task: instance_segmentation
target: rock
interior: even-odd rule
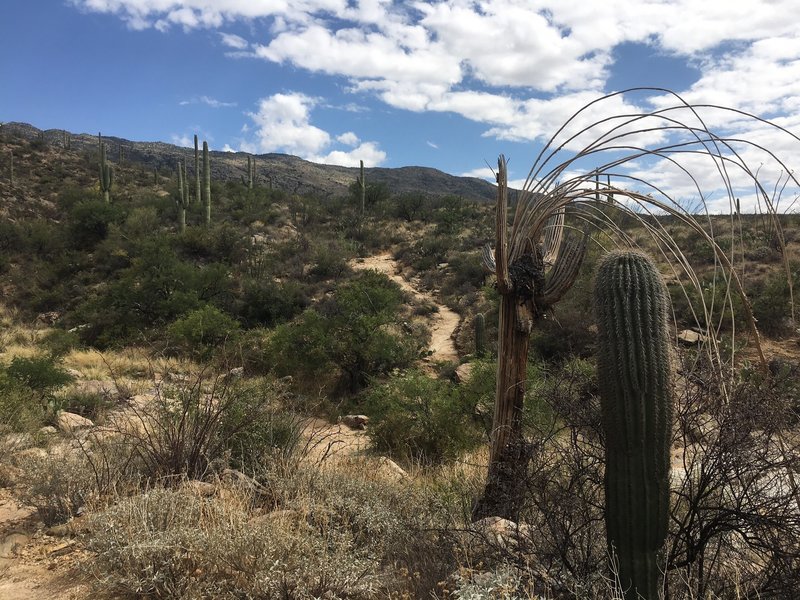
[[[200,497],[209,497],[214,496],[217,490],[217,486],[211,483],[194,480],[188,480],[181,485],[181,488],[187,490]]]
[[[54,426],[48,425],[49,426],[44,426],[39,429],[38,432],[40,435],[47,436],[55,435],[59,432],[58,431]]]
[[[378,459],[379,465],[378,470],[379,474],[384,476],[388,479],[392,479],[396,481],[401,481],[408,480],[410,477],[406,471],[396,463],[387,457],[381,457]]]
[[[94,423],[89,419],[76,414],[64,411],[59,411],[57,415],[57,426],[60,431],[66,434],[73,434],[80,430],[90,428],[94,426]]]
[[[520,542],[530,536],[530,527],[525,524],[518,524],[512,521],[496,516],[492,516],[480,520],[472,524],[472,530],[480,535],[486,543],[500,548],[507,549],[516,548]]]
[[[187,374],[168,372],[165,378],[168,381],[175,383],[188,383],[191,381],[191,377]]]
[[[22,533],[11,533],[4,538],[0,543],[0,558],[10,558],[19,554],[19,550],[30,541],[30,537]]]
[[[27,462],[38,462],[48,459],[48,452],[42,448],[36,447],[26,449],[16,452],[12,455],[11,460],[13,466],[20,467],[24,467]]]
[[[473,363],[464,363],[455,368],[455,378],[457,383],[466,383],[470,379],[473,369]]]
[[[35,446],[35,441],[32,435],[28,433],[11,433],[0,438],[0,455],[7,453],[11,453],[30,448]]]
[[[686,345],[695,345],[704,343],[708,340],[707,336],[691,330],[688,329],[680,331],[678,335],[678,340],[682,343]]]
[[[340,418],[340,422],[352,429],[357,430],[364,430],[369,422],[369,417],[365,415],[347,415]]]
[[[60,317],[60,313],[55,311],[51,311],[49,312],[45,312],[37,315],[37,321],[47,325],[53,325]]]
[[[244,374],[244,367],[237,367],[230,370],[226,375],[226,379],[241,379]]]

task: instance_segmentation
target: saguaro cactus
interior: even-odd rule
[[[365,202],[366,192],[365,175],[364,164],[363,160],[360,160],[360,174],[357,179],[357,183],[360,189],[361,203],[361,215],[363,216],[365,212]]]
[[[247,180],[248,189],[251,190],[253,189],[253,183],[255,170],[255,166],[254,162],[248,154],[247,160],[248,182]]]
[[[668,295],[660,274],[648,257],[634,250],[610,253],[601,263],[596,277],[595,296],[598,331],[598,373],[605,438],[605,477],[607,542],[612,555],[618,558],[620,583],[627,599],[657,600],[660,581],[659,556],[667,534],[669,498],[669,477],[672,410],[672,392],[667,321]]]
[[[13,186],[14,184],[14,159],[13,150],[9,150],[9,177],[10,185]]]
[[[114,175],[112,166],[107,163],[105,145],[100,134],[98,134],[98,138],[100,150],[99,175],[100,188],[103,193],[104,199],[106,203],[110,203],[110,192],[112,188]]]
[[[181,232],[184,232],[186,228],[186,211],[190,204],[189,186],[188,181],[185,162],[178,160],[177,164],[178,180],[178,197],[176,203],[178,208],[179,226]]]
[[[211,189],[210,162],[207,141],[203,141],[203,189],[206,212],[206,225],[210,225],[211,221]]]
[[[482,313],[478,313],[474,319],[475,354],[477,357],[481,357],[485,355],[485,318]]]
[[[195,200],[199,205],[201,202],[201,190],[200,167],[199,159],[198,142],[198,138],[196,134],[194,136],[194,157],[195,161],[194,165],[195,185]],[[187,183],[188,186],[188,180]]]

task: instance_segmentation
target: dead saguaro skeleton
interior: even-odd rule
[[[753,195],[751,205],[766,213],[783,248],[783,235],[777,207],[785,189],[800,189],[800,182],[779,155],[736,134],[718,134],[707,128],[705,118],[736,120],[773,131],[800,149],[800,137],[779,126],[743,111],[715,105],[692,105],[670,90],[659,88],[634,88],[597,98],[573,114],[541,149],[516,200],[509,231],[506,159],[502,155],[498,162],[495,249],[484,248],[483,264],[495,274],[500,295],[497,375],[488,478],[483,494],[473,508],[473,520],[493,515],[517,521],[524,506],[528,449],[522,426],[529,338],[534,326],[574,284],[586,253],[590,228],[603,233],[594,240],[606,250],[637,245],[620,224],[622,217],[640,227],[656,246],[655,254],[672,268],[672,278],[681,286],[687,299],[694,295],[700,302],[690,303],[691,316],[708,341],[702,347],[720,375],[733,364],[734,342],[730,341],[731,355],[725,358],[715,332],[725,315],[733,315],[735,295],[739,297],[738,309],[747,327],[750,343],[763,370],[767,367],[755,322],[735,261],[742,249],[724,249],[717,243],[715,227],[706,198],[717,189],[728,195],[730,214],[730,239],[736,239],[741,217],[737,198],[746,185]],[[706,300],[706,290],[661,215],[685,226],[712,249],[714,257],[713,285],[722,289],[723,302]],[[659,183],[659,174],[669,171],[684,179],[683,197],[673,197]],[[753,156],[763,163],[771,162],[774,181],[768,181],[744,160]],[[793,318],[794,307],[788,258],[783,252]],[[645,103],[658,108],[640,110],[630,97],[645,96]],[[654,184],[641,175],[645,166],[653,167]],[[687,207],[686,188],[694,190],[692,205]]]

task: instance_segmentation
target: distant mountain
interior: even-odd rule
[[[254,155],[256,163],[256,176],[258,184],[302,195],[316,195],[327,198],[345,194],[358,175],[358,169],[310,162],[291,155],[273,153]],[[385,183],[392,194],[419,193],[437,196],[452,195],[480,201],[494,201],[496,192],[493,185],[479,178],[454,176],[432,168],[411,166],[398,168],[366,168],[367,183]],[[195,150],[161,142],[142,142],[104,135],[103,139],[108,144],[109,158],[114,162],[118,161],[120,145],[126,162],[143,163],[147,169],[157,168],[165,174],[174,171],[178,158],[187,158],[191,170]],[[247,153],[212,151],[212,177],[216,180],[238,180],[247,175]],[[46,144],[60,146],[64,144],[64,130],[51,129],[43,131],[26,123],[11,122],[2,124],[2,131],[34,140],[42,136]],[[72,151],[94,150],[97,146],[97,136],[93,134],[78,134],[67,132]]]

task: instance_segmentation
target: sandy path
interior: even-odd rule
[[[452,336],[460,321],[459,315],[447,307],[441,304],[430,294],[417,289],[408,281],[398,274],[399,268],[397,263],[388,252],[352,262],[351,266],[355,269],[366,270],[372,269],[385,274],[398,284],[403,289],[419,299],[433,303],[438,307],[438,312],[432,314],[430,318],[431,340],[430,348],[431,354],[428,360],[432,362],[442,361],[447,362],[458,362],[458,356]]]

